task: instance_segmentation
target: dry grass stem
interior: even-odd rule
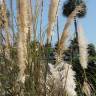
[[[82,6],[80,5],[76,7],[74,11],[70,14],[64,27],[64,29],[60,39],[60,43],[58,47],[59,47],[59,51],[60,49],[62,53],[62,50],[66,49],[65,48],[65,46],[64,48],[66,40],[68,37],[69,28],[71,24],[74,19],[74,18],[79,11],[82,10]]]
[[[56,18],[58,7],[59,0],[51,0],[51,3],[49,9],[48,22],[47,36],[48,43],[52,42],[51,41],[52,32],[56,19]]]

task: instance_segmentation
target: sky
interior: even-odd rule
[[[85,35],[86,38],[88,43],[94,43],[96,46],[96,11],[95,13],[96,5],[96,0],[84,0],[86,3],[87,9],[87,13],[85,17],[80,19],[78,19],[78,23],[83,26],[83,28]],[[61,0],[60,6],[58,14],[59,18],[59,27],[60,35],[63,31],[63,29],[67,19],[66,17],[62,16],[62,9],[63,3],[67,0]],[[48,5],[50,4],[49,1],[51,0],[44,0],[46,1],[44,5],[46,5],[44,7],[44,11],[43,16],[45,17],[43,17],[45,25],[46,25],[46,23],[48,20],[48,15],[47,17],[48,11]],[[57,35],[55,34],[53,34],[53,44],[57,39]],[[73,36],[73,34],[74,30],[72,30],[70,34]]]
[[[88,42],[91,42],[95,44],[96,46],[96,11],[95,13],[96,7],[96,0],[87,0],[87,13],[85,19],[84,17],[82,21],[81,19],[83,25],[84,31],[85,29],[86,36],[88,40]]]
[[[85,17],[78,20],[78,21],[83,27],[84,32],[87,40],[89,44],[90,43],[94,43],[96,46],[96,11],[95,13],[96,7],[96,0],[85,0],[87,7],[87,13]],[[59,20],[61,24],[60,26],[64,25],[62,23],[64,22],[61,22],[65,20],[66,22],[66,18],[62,16],[62,12],[61,11],[61,15]],[[63,3],[65,0],[62,0]],[[65,22],[64,23],[65,25]]]
[[[78,21],[83,27],[86,38],[89,44],[90,43],[94,43],[96,46],[96,11],[95,13],[96,5],[96,0],[83,0],[86,2],[87,8],[87,13],[85,17],[81,19],[78,19]],[[63,31],[64,26],[66,22],[67,18],[62,16],[62,9],[63,3],[67,0],[61,0],[58,14],[59,26],[59,33],[61,34]],[[49,1],[51,0],[44,0],[45,2],[44,1],[43,16],[43,28],[44,26],[43,30],[45,28],[46,30],[46,26],[48,23],[48,11],[49,7],[47,7],[51,4],[50,3]],[[55,31],[53,34],[53,37],[52,41],[53,43],[56,42],[57,38],[57,35]],[[16,0],[14,0],[13,4],[14,8],[14,12],[16,12]],[[73,35],[74,30],[71,30],[70,36],[74,36]],[[38,26],[37,30],[38,32],[40,28],[39,24],[40,25],[38,22]],[[7,0],[8,6],[10,4],[10,0]],[[38,21],[39,23],[39,20]]]

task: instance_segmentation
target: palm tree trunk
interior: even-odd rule
[[[75,38],[76,42],[75,40],[77,48],[76,49],[76,54],[80,53],[79,52],[79,48],[78,41],[78,29],[76,28],[78,28],[76,16],[75,15],[74,20],[75,32],[76,36],[75,34]]]
[[[77,21],[75,16],[74,19],[74,23],[76,35],[76,43],[78,43],[78,36],[77,25]]]

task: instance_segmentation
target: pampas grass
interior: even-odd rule
[[[65,71],[64,69],[61,74],[63,74],[63,78],[62,76],[63,80],[63,85],[65,89],[65,93],[66,92],[68,96],[77,96],[77,94],[75,90],[76,88],[75,76],[75,72],[72,70],[72,66],[66,63],[65,62],[64,67]]]
[[[66,24],[65,24],[63,32],[61,36],[60,41],[59,48],[61,51],[64,50],[65,46],[64,48],[66,40],[68,37],[69,28],[71,24],[74,19],[74,17],[78,14],[76,13],[80,12],[81,9],[82,11],[82,5],[80,5],[75,8],[75,9],[70,15],[67,20]]]
[[[81,26],[79,26],[78,31],[78,38],[79,46],[80,58],[80,62],[83,69],[86,69],[88,65],[88,52],[87,48],[88,46],[86,40],[84,36],[84,32]]]
[[[79,66],[79,62],[78,57],[74,58],[71,58],[71,55],[75,55],[74,51],[70,50],[74,47],[74,45],[72,41],[73,47],[71,48],[69,47],[68,51],[65,50],[66,44],[65,45],[67,39],[70,34],[69,33],[70,26],[73,21],[76,14],[82,10],[82,5],[76,7],[76,8],[68,18],[63,30],[60,40],[58,38],[58,42],[56,42],[56,45],[59,41],[58,47],[54,48],[52,44],[52,46],[50,46],[51,44],[46,45],[45,43],[52,43],[51,39],[52,35],[52,29],[60,26],[55,26],[56,17],[60,14],[57,14],[57,13],[60,0],[51,0],[49,7],[45,5],[47,1],[48,4],[50,2],[47,0],[16,0],[14,1],[10,0],[10,7],[9,4],[6,0],[0,0],[2,1],[0,15],[4,20],[4,23],[0,18],[0,25],[4,24],[3,25],[3,26],[4,27],[0,26],[2,32],[1,33],[0,44],[1,42],[0,48],[1,46],[0,53],[0,87],[3,91],[0,90],[0,96],[20,96],[68,96],[80,96],[84,93],[87,96],[93,95],[90,93],[96,89],[93,86],[94,90],[90,88],[94,85],[95,80],[95,76],[92,75],[92,79],[91,80],[91,76],[87,78],[87,74],[86,75],[87,70],[82,70],[81,66]],[[83,28],[79,28],[79,33],[78,31],[79,38],[78,42],[79,42],[80,57],[80,61],[83,68],[83,69],[87,68],[87,58],[87,46],[82,29]],[[9,16],[9,19],[6,14],[7,12],[7,8],[8,6],[9,13],[13,13],[11,15],[14,13],[15,16]],[[46,10],[45,6],[49,8],[49,14],[43,14]],[[89,79],[89,81],[93,80],[92,83],[91,81],[92,85],[87,82],[87,79]],[[46,15],[48,15],[48,20],[47,22],[43,21],[46,19]],[[15,12],[15,4],[17,1],[17,9]],[[13,22],[13,27],[8,25]],[[11,34],[13,28],[14,30],[13,30],[15,34]],[[6,58],[9,54],[10,60]],[[46,32],[47,32],[47,36],[43,37]],[[77,80],[81,77],[82,75],[82,80]],[[6,53],[8,53],[8,55],[5,54],[5,50],[6,48]],[[48,22],[48,25],[44,24]],[[45,25],[48,28],[44,28]],[[57,29],[59,35],[59,31],[58,28]],[[41,38],[37,38],[38,35]],[[13,43],[11,44],[10,42],[14,42],[14,45]],[[59,21],[56,23],[60,24]],[[44,32],[44,29],[48,29],[46,30]],[[12,4],[14,4],[14,8],[13,6]],[[60,50],[60,54],[58,54],[59,52]],[[93,71],[89,73],[93,73]],[[11,28],[11,33],[10,31]],[[77,62],[76,64],[74,63]],[[94,81],[93,79],[94,76]],[[79,85],[80,82],[80,87]]]
[[[47,91],[47,96],[52,96],[53,93],[53,96],[58,95],[60,92],[59,88],[60,90],[62,88],[62,84],[60,76],[60,74],[57,69],[58,68],[50,63],[48,64],[49,68],[49,73],[47,73],[47,81],[46,85]]]
[[[20,25],[19,32],[20,30],[19,35],[18,50],[18,58],[19,62],[18,60],[20,72],[19,75],[19,79],[20,81],[25,82],[23,81],[22,81],[25,77],[25,72],[24,72],[26,68],[27,62],[28,64],[27,59],[27,41],[29,29],[29,24],[30,24],[28,19],[29,17],[28,11],[29,3],[27,0],[22,1],[24,0],[20,0],[19,3],[20,4],[19,7],[20,8],[19,11],[19,23]]]
[[[25,73],[24,72],[26,68],[26,61],[25,63],[26,59],[24,56],[25,54],[24,50],[25,52],[24,47],[23,43],[24,43],[22,40],[22,38],[25,36],[21,35],[24,33],[20,33],[18,43],[18,59],[19,61],[18,62],[20,71],[18,79],[19,80],[24,83],[25,82],[24,77],[25,79]]]
[[[51,3],[49,9],[48,22],[47,35],[47,39],[49,44],[50,43],[52,34],[53,28],[55,24],[57,12],[58,8],[59,0],[51,0]]]
[[[75,77],[75,73],[72,69],[72,66],[68,64],[63,61],[62,61],[61,57],[62,59],[62,54],[58,54],[54,57],[56,57],[56,61],[57,61],[55,66],[51,64],[49,64],[50,71],[51,73],[51,77],[50,75],[48,79],[49,85],[53,86],[52,85],[52,84],[56,86],[51,88],[57,88],[58,91],[58,88],[63,88],[64,94],[62,93],[64,95],[73,96],[77,96],[77,94],[75,90],[76,88]],[[82,10],[82,6],[77,6],[76,8],[71,14],[68,18],[67,23],[65,25],[64,30],[61,37],[59,46],[59,50],[63,53],[62,51],[64,50],[64,45],[66,40],[68,36],[69,27],[74,19],[74,18],[79,11]],[[48,89],[50,90],[54,90],[52,89],[51,89],[48,85]],[[51,78],[51,81],[50,80],[49,78]],[[61,81],[61,82],[57,82],[60,81]],[[53,84],[52,82],[53,80]],[[49,83],[51,82],[51,84]],[[62,82],[62,84],[60,83]]]
[[[10,44],[10,37],[9,28],[8,19],[6,6],[5,1],[3,0],[1,7],[1,11],[3,19],[2,17],[2,19],[6,22],[3,23],[2,21],[2,26],[4,26],[5,30],[5,35],[6,33],[5,37],[6,35],[5,40],[5,41],[7,48]]]
[[[1,1],[2,5],[1,6],[1,15],[3,18],[2,17],[2,22],[1,23],[3,24],[0,24],[4,27],[5,37],[4,35],[5,41],[5,55],[7,59],[10,59],[10,44],[11,38],[9,30],[9,24],[8,23],[9,19],[8,21],[7,10],[5,0]]]
[[[75,77],[75,73],[72,69],[72,66],[68,64],[63,61],[61,63],[55,66],[51,64],[49,64],[49,66],[50,72],[48,73],[50,73],[47,78],[47,84],[48,90],[53,90],[58,91],[59,89],[59,91],[62,90],[63,91],[62,94],[65,95],[67,94],[69,96],[76,96],[77,94],[75,90],[76,88]],[[55,87],[56,89],[57,90],[54,89]],[[52,86],[53,83],[53,88]],[[56,92],[58,93],[60,92]]]
[[[88,82],[84,81],[83,88],[82,87],[83,92],[87,95],[85,96],[92,96],[91,91],[92,91],[90,85],[89,86]]]
[[[43,23],[42,25],[43,21],[43,13],[44,1],[42,0],[41,3],[41,13],[40,22],[41,20],[40,29],[40,46],[42,47],[43,46],[42,33],[43,25],[42,27]]]

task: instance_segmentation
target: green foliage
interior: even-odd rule
[[[92,90],[93,93],[92,92],[93,95],[91,96],[96,96],[94,94],[96,94],[96,50],[94,45],[93,44],[89,44],[88,47],[88,55],[89,53],[88,60],[88,69],[85,70],[85,73],[84,71],[81,66],[80,64],[79,57],[78,42],[77,44],[75,39],[73,40],[72,40],[70,45],[68,49],[69,50],[66,50],[64,54],[65,54],[64,59],[66,61],[69,63],[72,63],[73,67],[73,69],[76,73],[77,87],[77,89],[76,89],[78,93],[78,96],[81,96],[82,93],[83,95],[82,88],[85,77],[85,75],[86,73],[86,79],[87,77],[88,82],[90,82],[93,92]]]

